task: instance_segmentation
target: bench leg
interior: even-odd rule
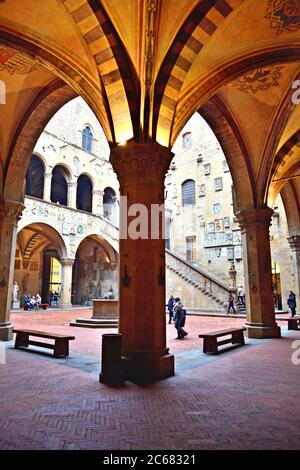
[[[57,339],[55,340],[54,351],[54,356],[57,357],[64,356],[68,356],[69,354],[69,341],[65,339]]]
[[[15,348],[17,348],[21,346],[26,347],[30,346],[29,345],[29,334],[27,333],[21,332],[23,333],[16,333]]]
[[[233,332],[232,335],[232,344],[239,344],[243,345],[245,344],[243,331],[239,332]]]
[[[203,352],[206,353],[210,353],[217,354],[218,352],[217,342],[216,338],[204,338],[203,343]]]
[[[298,324],[297,320],[293,319],[288,319],[288,330],[298,330]]]

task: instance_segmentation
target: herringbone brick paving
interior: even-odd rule
[[[7,364],[0,366],[0,449],[101,449],[105,450],[132,449],[156,450],[161,449],[179,450],[212,449],[300,449],[300,409],[296,404],[299,396],[300,382],[300,366],[291,364],[292,341],[300,338],[300,332],[289,332],[285,329],[283,339],[259,341],[230,353],[224,354],[207,363],[196,364],[193,368],[184,370],[170,379],[146,386],[138,386],[128,382],[123,387],[111,388],[99,383],[96,374],[58,364],[55,359],[49,360],[23,351],[7,350]],[[167,326],[170,338],[168,344],[172,353],[188,355],[189,347],[194,355],[196,348],[201,350],[201,344],[197,337],[200,330],[224,328],[224,319],[188,317],[189,340],[174,341],[174,326]],[[99,340],[102,333],[107,331],[76,329],[75,338],[70,351],[84,352],[84,340],[90,355],[99,355]],[[64,313],[61,318],[57,313],[54,319],[47,317],[49,323],[41,324],[38,314],[27,317],[27,324],[21,315],[16,315],[12,322],[32,327],[38,323],[40,329],[60,332],[66,328],[68,332],[72,329],[64,325],[74,313]],[[244,320],[226,319],[239,325]]]

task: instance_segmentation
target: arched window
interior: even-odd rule
[[[82,210],[88,212],[92,212],[92,194],[93,188],[91,180],[88,176],[84,175],[81,175],[78,179],[77,184],[77,188],[76,205],[77,209]]]
[[[51,200],[52,202],[67,206],[68,202],[68,185],[67,181],[68,179],[66,171],[64,167],[60,166],[56,166],[52,171],[51,192]]]
[[[193,180],[186,180],[186,181],[182,183],[182,204],[183,206],[188,205],[194,205],[195,203],[195,181]]]
[[[92,152],[93,146],[93,133],[90,127],[89,126],[85,126],[82,133],[82,149],[88,152]]]
[[[182,144],[183,148],[188,149],[186,148],[191,148],[192,144],[192,134],[191,132],[187,132],[183,134],[182,139]]]
[[[113,223],[115,222],[116,210],[116,194],[115,192],[112,188],[108,187],[104,189],[103,200],[103,213],[104,217],[111,221]]]
[[[37,156],[33,155],[31,158],[26,174],[26,192],[25,190],[26,195],[38,198],[43,200],[44,186],[44,174],[45,170],[43,162]]]

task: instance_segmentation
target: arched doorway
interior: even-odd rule
[[[44,188],[44,178],[45,168],[44,164],[40,158],[36,155],[32,155],[26,174],[26,185],[25,194],[29,196],[35,197],[43,200]]]
[[[117,219],[117,200],[116,193],[113,188],[109,187],[108,187],[104,189],[103,200],[103,211],[104,217],[114,224],[116,223]]]
[[[92,199],[93,185],[91,180],[87,175],[83,174],[79,176],[77,183],[76,205],[77,209],[92,213]]]
[[[52,202],[67,206],[68,204],[68,187],[69,175],[66,169],[63,166],[59,165],[54,168],[52,172],[51,191],[51,198],[50,196]]]
[[[93,150],[93,133],[91,127],[88,125],[86,125],[83,130],[82,135],[82,149],[88,152],[92,152]]]
[[[47,303],[52,306],[55,306],[53,298],[55,294],[58,297],[61,290],[61,266],[59,258],[59,253],[55,250],[45,249],[43,253],[43,259],[42,282],[41,295],[43,303]]]
[[[18,284],[20,289],[19,296],[21,304],[25,295],[35,296],[37,294],[41,295],[43,303],[50,303],[50,293],[55,291],[60,292],[61,280],[61,273],[60,260],[66,257],[66,248],[63,240],[57,231],[47,224],[41,223],[34,223],[22,228],[18,234],[17,239],[14,279]]]
[[[91,305],[92,298],[102,298],[109,290],[112,287],[115,297],[118,298],[118,283],[117,260],[117,254],[113,248],[103,239],[96,235],[91,235],[84,239],[79,246],[77,250],[76,257],[73,269],[72,300],[72,304]]]

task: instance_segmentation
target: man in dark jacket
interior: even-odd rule
[[[175,300],[174,299],[173,295],[172,294],[168,301],[168,305],[167,306],[169,314],[169,323],[170,325],[173,317],[173,309]]]
[[[293,318],[296,314],[296,295],[292,292],[294,291],[290,291],[289,294],[287,301],[287,303],[289,307],[291,310],[291,315]]]

